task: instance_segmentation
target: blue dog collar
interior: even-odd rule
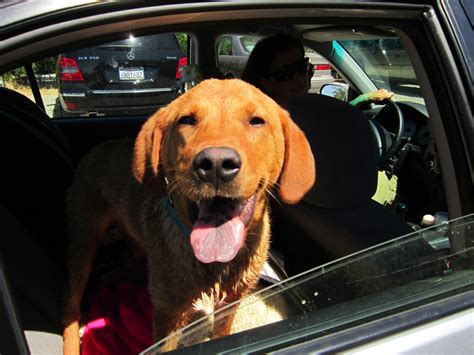
[[[169,217],[180,230],[185,238],[189,237],[191,232],[187,226],[182,223],[177,215],[175,210],[171,204],[169,199],[165,197],[164,196],[161,200],[161,204],[163,209]]]

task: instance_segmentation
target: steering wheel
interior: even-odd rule
[[[404,129],[404,119],[403,114],[399,106],[393,100],[387,100],[384,107],[369,121],[374,132],[376,140],[377,148],[380,154],[379,167],[384,167],[386,165],[399,149],[402,140]]]

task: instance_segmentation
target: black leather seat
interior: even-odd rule
[[[404,234],[411,232],[409,226],[391,209],[385,207],[371,199],[377,188],[378,155],[373,134],[367,119],[360,110],[335,98],[314,94],[308,94],[293,101],[289,108],[292,118],[304,131],[311,145],[316,161],[316,184],[298,205],[286,205],[274,204],[273,238],[275,247],[284,251],[286,268],[289,274],[295,274]]]
[[[3,168],[0,190],[0,203],[31,233],[36,236],[38,243],[54,258],[63,256],[66,239],[64,234],[65,230],[64,219],[65,194],[72,181],[74,167],[66,140],[54,123],[37,105],[24,96],[14,91],[4,88],[0,88],[0,155]]]
[[[67,238],[65,224],[65,208],[66,192],[72,181],[74,167],[67,142],[59,129],[43,110],[26,97],[12,90],[0,88],[0,156],[3,167],[0,188],[0,217],[2,228],[1,253],[6,272],[24,329],[37,330],[60,333],[61,329],[59,310],[61,295],[63,291],[65,270],[64,261]]]
[[[187,65],[183,70],[180,77],[180,89],[183,93],[187,91],[196,85],[203,80],[212,78],[223,79],[225,78],[223,74],[218,67],[213,65],[205,66],[201,66],[193,64],[191,65]]]

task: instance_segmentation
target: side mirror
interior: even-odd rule
[[[322,86],[320,90],[320,94],[328,96],[339,99],[346,102],[348,101],[348,85],[344,83],[329,83],[331,84],[326,84]]]

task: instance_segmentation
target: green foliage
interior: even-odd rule
[[[20,77],[26,77],[26,71],[24,67],[20,67],[16,69],[15,69],[4,74],[3,75],[3,79],[7,82],[17,82]]]
[[[38,61],[33,63],[33,69],[36,75],[37,74],[50,74],[55,73],[55,69],[57,58],[56,56],[52,57],[49,57]]]
[[[344,101],[346,99],[345,90],[342,88],[338,88],[335,93],[335,96],[334,97],[340,100]]]
[[[188,42],[188,35],[185,33],[176,33],[176,36],[178,40],[180,46],[183,51],[187,54]]]
[[[32,64],[33,70],[35,74],[51,74],[55,73],[55,67],[57,58],[56,56],[50,57],[37,61]],[[26,77],[27,77],[26,69],[22,66],[3,74],[3,79],[7,82],[11,83],[15,88],[19,85],[25,84],[27,81]]]

